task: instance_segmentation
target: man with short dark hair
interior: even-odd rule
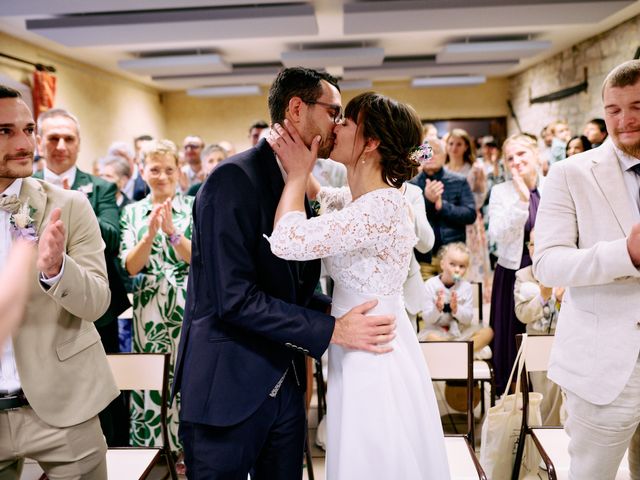
[[[599,118],[594,118],[586,124],[584,129],[583,134],[588,139],[591,144],[591,148],[595,148],[601,145],[606,139],[608,135],[606,123],[603,119]]]
[[[31,177],[34,151],[36,146],[35,125],[31,112],[17,91],[0,85],[0,260],[0,266],[4,265],[13,239],[39,237],[37,260],[38,279],[33,279],[27,307],[20,327],[11,340],[3,345],[0,362],[0,478],[19,480],[25,456],[35,459],[50,478],[70,478],[88,480],[107,480],[106,445],[97,414],[119,395],[94,322],[108,309],[110,299],[100,228],[85,194],[61,189]]]
[[[188,135],[183,142],[183,152],[185,164],[181,170],[185,177],[185,183],[181,180],[180,185],[185,193],[192,185],[204,181],[206,175],[202,167],[201,154],[202,151],[205,146],[203,139],[197,135]]]
[[[605,78],[602,91],[606,126],[612,140],[595,149],[574,155],[554,166],[547,177],[537,216],[535,232],[536,247],[533,262],[535,277],[545,285],[560,285],[568,288],[562,303],[547,376],[566,392],[565,404],[568,416],[565,427],[569,435],[570,479],[614,479],[623,456],[628,447],[631,478],[640,478],[640,317],[640,76],[640,60],[633,60],[618,66]]]
[[[249,136],[252,146],[255,146],[258,142],[263,131],[264,130],[269,128],[268,124],[264,120],[260,120],[253,123],[250,127],[249,132]]]
[[[331,342],[350,348],[376,352],[379,328],[389,332],[394,328],[391,320],[377,316],[365,316],[367,309],[359,306],[337,319],[327,314],[328,301],[314,295],[320,272],[320,261],[294,262],[274,257],[265,236],[272,233],[275,213],[284,185],[283,171],[268,143],[262,139],[256,146],[225,161],[210,174],[196,197],[193,220],[192,254],[184,321],[175,371],[174,391],[181,391],[180,437],[185,449],[185,462],[190,479],[245,479],[251,470],[253,480],[292,480],[302,478],[303,447],[305,443],[305,353],[319,359]],[[327,74],[303,68],[288,68],[280,72],[270,89],[269,106],[272,122],[283,124],[285,119],[295,126],[307,146],[320,135],[319,156],[327,157],[334,144],[334,128],[342,119],[341,99],[336,80]]]

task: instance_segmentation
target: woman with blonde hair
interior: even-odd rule
[[[497,263],[494,275],[491,299],[490,324],[494,331],[492,347],[497,387],[499,391],[503,390],[516,355],[515,334],[525,333],[525,325],[518,321],[515,314],[514,299],[514,287],[517,270],[531,265],[532,261],[526,245],[529,240],[529,234],[534,227],[540,198],[538,187],[541,177],[538,172],[540,165],[537,143],[532,137],[524,134],[516,134],[509,137],[503,145],[505,168],[511,175],[511,179],[493,187],[489,205],[489,235],[496,244]]]
[[[150,189],[150,194],[138,202],[126,206],[121,217],[122,240],[120,258],[129,275],[133,277],[133,352],[171,353],[170,381],[173,376],[173,371],[183,317],[189,268],[191,257],[192,210],[193,198],[175,192],[180,174],[177,147],[168,140],[151,141],[145,151],[143,177]],[[158,446],[162,441],[159,422],[160,408],[160,398],[147,392],[131,392],[131,445],[136,446]],[[167,419],[171,449],[178,452],[181,448],[178,439],[178,419],[179,397],[168,411]]]

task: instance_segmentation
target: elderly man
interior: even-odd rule
[[[548,175],[536,222],[536,250],[533,261],[535,275],[544,285],[568,286],[560,312],[554,347],[552,351],[548,376],[566,391],[567,431],[570,437],[569,451],[571,459],[569,477],[574,480],[591,479],[605,480],[614,478],[625,451],[628,447],[632,479],[640,478],[640,435],[637,430],[640,418],[640,194],[640,61],[634,60],[616,67],[605,79],[602,92],[606,125],[612,141],[553,165]]]
[[[28,307],[18,331],[5,347],[0,358],[0,440],[0,478],[19,479],[24,457],[36,459],[50,478],[106,479],[106,446],[97,415],[118,393],[98,334],[93,324],[108,308],[110,298],[99,226],[85,195],[60,189],[30,177],[35,146],[35,126],[31,112],[17,91],[0,85],[0,123],[3,127],[0,142],[0,264],[4,266],[13,239],[39,237],[37,260],[38,277],[32,277]]]
[[[97,218],[105,248],[104,252],[111,294],[111,300],[108,310],[95,323],[106,351],[111,354],[119,352],[117,317],[130,306],[125,287],[116,267],[120,238],[119,213],[116,201],[117,188],[114,184],[84,172],[77,168],[77,162],[80,149],[80,131],[78,119],[68,111],[61,109],[52,109],[41,114],[38,119],[39,152],[47,158],[47,167],[41,172],[35,173],[34,177],[64,188],[82,192],[88,200]],[[108,444],[112,446],[128,446],[128,419],[124,402],[121,396],[119,401],[101,415],[101,420]]]

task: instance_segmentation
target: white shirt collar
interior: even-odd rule
[[[275,154],[276,161],[279,169],[282,175],[284,181],[286,182],[287,176],[287,174],[283,167],[281,162],[278,156],[276,155]]]
[[[4,195],[8,196],[13,195],[19,196],[21,189],[22,184],[23,182],[23,178],[17,178],[14,182],[7,187],[1,194]]]
[[[74,166],[69,169],[61,174],[60,175],[56,174],[47,168],[44,169],[44,180],[47,182],[55,185],[61,187],[63,186],[63,180],[67,179],[69,187],[70,189],[75,182],[76,175],[78,167]]]
[[[624,172],[628,170],[636,164],[640,163],[640,159],[628,154],[624,152],[620,149],[612,142],[615,151],[620,163],[622,171]]]

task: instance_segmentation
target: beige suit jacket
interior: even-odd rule
[[[63,276],[53,287],[46,289],[35,275],[24,319],[13,340],[17,366],[23,390],[35,413],[45,422],[55,427],[66,427],[86,421],[107,406],[118,393],[99,335],[93,324],[108,308],[110,296],[104,260],[104,246],[96,218],[86,197],[80,192],[66,191],[36,179],[24,178],[20,195],[21,202],[27,201],[35,210],[33,216],[38,235],[42,233],[54,208],[61,207],[61,217],[66,229],[66,251]]]
[[[640,353],[640,273],[631,262],[626,245],[626,238],[633,224],[639,220],[626,187],[618,158],[611,142],[606,142],[602,146],[554,164],[549,172],[537,217],[535,228],[535,254],[533,262],[535,276],[545,285],[569,287],[563,299],[550,362],[549,377],[561,386],[594,404],[603,405],[613,402],[627,383]]]

